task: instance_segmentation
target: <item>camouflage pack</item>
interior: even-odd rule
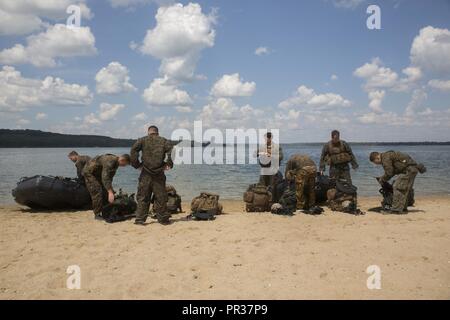
[[[137,208],[137,204],[134,198],[134,194],[129,195],[125,193],[120,190],[118,194],[115,195],[115,199],[113,203],[109,203],[103,207],[102,212],[102,217],[106,222],[111,223],[123,221],[132,218]]]
[[[247,191],[243,194],[243,199],[246,204],[246,212],[269,212],[272,202],[272,194],[269,190],[269,188],[261,184],[253,184],[248,187]]]

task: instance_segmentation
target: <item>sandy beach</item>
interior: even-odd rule
[[[236,201],[223,201],[225,213],[212,222],[185,221],[186,214],[174,216],[174,224],[162,226],[152,221],[144,227],[134,225],[133,221],[111,224],[93,220],[91,212],[36,213],[17,206],[0,206],[0,299],[450,299],[450,197],[417,197],[417,205],[406,215],[385,215],[369,212],[364,216],[354,216],[342,213],[334,213],[328,210],[321,216],[298,215],[291,217],[276,216],[268,213],[258,214],[244,213],[244,203]],[[66,286],[67,268],[71,265],[79,265],[81,272],[81,289],[68,290]],[[366,270],[372,264],[381,268],[381,290],[368,290],[366,283],[368,276]],[[379,198],[359,199],[362,211],[379,205]]]

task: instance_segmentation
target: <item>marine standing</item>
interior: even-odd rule
[[[290,157],[286,165],[285,176],[290,183],[295,183],[296,188],[297,208],[298,209],[308,210],[315,205],[315,180],[317,173],[317,167],[314,161],[307,155],[298,154]]]
[[[326,168],[326,164],[328,163],[330,167],[329,172],[330,178],[338,180],[342,180],[346,181],[352,185],[352,181],[350,171],[350,163],[354,170],[357,170],[359,166],[354,155],[352,150],[348,143],[340,139],[340,134],[338,130],[333,130],[331,134],[331,139],[328,143],[323,146],[322,152],[320,160],[320,173],[323,174]]]
[[[378,178],[377,179],[381,185],[397,175],[399,175],[393,185],[393,197],[391,209],[391,213],[402,213],[407,211],[408,201],[413,188],[413,187],[417,173],[425,173],[426,169],[423,164],[419,164],[411,158],[408,154],[397,151],[389,151],[382,153],[376,152],[372,152],[369,158],[371,162],[377,165],[382,165],[384,170],[384,175]]]
[[[167,202],[166,179],[165,172],[173,167],[173,162],[171,156],[171,152],[173,148],[173,143],[169,140],[163,137],[159,136],[159,129],[155,126],[148,127],[148,135],[137,140],[131,149],[131,162],[134,168],[141,170],[136,198],[137,202],[137,208],[135,224],[144,225],[148,216],[152,194],[154,195],[154,201],[153,210],[159,223],[168,225],[170,216],[167,209]],[[138,158],[141,152],[141,159]]]
[[[68,155],[68,157],[75,165],[77,173],[77,177],[80,182],[85,183],[83,175],[83,170],[86,165],[91,159],[89,156],[84,155],[80,155],[75,151],[71,151]]]
[[[92,203],[94,214],[96,219],[101,219],[101,212],[104,204],[108,202],[113,203],[115,199],[114,192],[112,185],[113,179],[118,168],[119,167],[124,167],[130,164],[130,156],[126,154],[119,156],[111,154],[106,154],[104,155],[97,156],[89,161],[84,168],[83,174],[87,188],[91,196]]]

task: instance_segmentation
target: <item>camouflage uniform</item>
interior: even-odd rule
[[[418,165],[409,155],[399,152],[393,151],[389,151],[381,154],[381,160],[385,173],[380,179],[380,183],[387,182],[396,175],[399,175],[393,185],[393,201],[391,209],[393,211],[402,212],[407,209],[409,197],[412,190],[415,179],[419,171],[418,169]]]
[[[317,173],[317,168],[315,163],[310,157],[306,155],[302,155],[298,154],[291,157],[287,163],[285,175],[286,179],[290,181],[295,180],[296,188],[297,205],[297,209],[308,209],[315,205],[315,180]]]
[[[159,222],[167,222],[170,216],[167,210],[167,202],[166,177],[164,171],[165,166],[173,167],[173,163],[170,154],[173,147],[173,143],[166,139],[157,135],[150,135],[139,139],[133,146],[130,153],[131,159],[131,163],[135,169],[142,168],[139,180],[138,189],[136,198],[138,205],[136,215],[136,222],[145,222],[148,216],[152,194],[154,195],[154,204],[153,208]],[[142,152],[141,162],[139,159],[139,152]]]
[[[106,154],[104,155],[98,156],[89,161],[84,168],[83,173],[86,185],[91,197],[94,212],[97,216],[101,213],[103,205],[107,202],[107,190],[112,190],[112,184],[113,178],[119,166],[118,157],[111,154]]]
[[[272,150],[277,150],[273,155],[277,157],[279,162],[279,168],[284,157],[283,152],[281,146],[278,145],[272,142],[271,145],[268,145],[264,144],[259,147],[257,151],[259,158],[259,153],[262,152],[266,152],[272,155]],[[259,183],[264,185],[267,187],[271,186],[274,187],[275,181],[275,177],[278,170],[274,170],[274,174],[272,175],[265,175],[261,174],[260,176]],[[260,165],[262,168],[270,168],[271,164],[264,165],[260,163]]]
[[[85,156],[82,155],[78,156],[76,163],[75,161],[75,165],[77,172],[77,176],[80,181],[84,183],[83,170],[86,165],[91,159],[89,156]]]
[[[334,145],[332,141],[331,141],[324,145],[321,156],[320,161],[320,171],[325,171],[326,164],[328,163],[330,166],[329,174],[331,178],[338,180],[344,180],[351,184],[352,184],[349,162],[355,170],[358,168],[358,164],[350,146],[345,141],[341,140],[338,145]],[[345,154],[348,158],[348,161],[341,163],[336,163],[336,156],[341,156]]]

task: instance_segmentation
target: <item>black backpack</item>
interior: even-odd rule
[[[102,212],[102,218],[108,223],[113,223],[127,220],[135,216],[135,212],[137,208],[137,204],[134,198],[134,194],[129,195],[125,193],[123,193],[121,189],[115,197],[115,201],[111,204],[109,203],[103,207]]]
[[[284,191],[289,187],[289,183],[284,178],[281,172],[279,171],[278,171],[274,178],[274,180],[273,185],[269,186],[268,191],[271,192],[272,196],[272,201],[273,203],[277,203],[281,197]]]
[[[325,203],[327,200],[327,191],[332,188],[335,187],[335,182],[334,180],[329,178],[329,176],[318,173],[316,178],[315,189],[316,203]]]
[[[273,214],[284,215],[293,215],[293,214],[296,210],[297,202],[296,191],[292,184],[286,188],[280,198],[278,203],[281,205],[281,208],[273,210],[270,210]]]

